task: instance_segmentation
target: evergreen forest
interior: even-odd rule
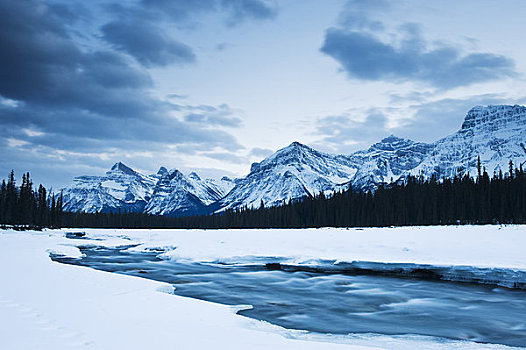
[[[262,201],[259,208],[241,208],[208,215],[178,217],[158,216],[132,212],[99,213],[67,212],[62,210],[62,195],[51,194],[41,185],[34,190],[29,173],[23,174],[21,186],[17,186],[13,171],[2,183],[0,191],[0,225],[23,228],[65,227],[74,228],[192,228],[209,229],[232,228],[280,228],[398,226],[417,225],[496,224],[513,224],[526,223],[526,176],[522,167],[516,168],[510,163],[508,172],[495,174],[491,177],[479,165],[477,177],[467,174],[441,179],[434,177],[427,178],[411,176],[397,183],[381,185],[373,191],[359,191],[352,188],[327,196],[322,193],[312,197],[288,201],[279,206],[267,207]]]

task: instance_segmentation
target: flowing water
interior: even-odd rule
[[[176,288],[174,294],[230,305],[253,305],[252,309],[240,310],[239,314],[262,320],[288,328],[335,334],[362,333],[373,333],[394,335],[415,334],[526,347],[526,291],[471,283],[446,282],[419,278],[396,278],[383,275],[352,274],[333,271],[325,274],[322,270],[280,269],[279,264],[237,265],[203,264],[160,260],[157,256],[160,252],[133,252],[124,247],[116,248],[86,247],[81,250],[86,256],[80,259],[51,256],[54,260],[64,263],[86,266],[101,270],[137,276],[170,283]]]

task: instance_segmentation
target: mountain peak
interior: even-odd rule
[[[158,171],[157,174],[158,175],[163,175],[167,173],[168,171],[166,167],[162,166],[161,166]]]
[[[308,153],[315,152],[315,150],[308,146],[297,141],[292,142],[292,143],[285,147],[280,149],[272,155],[266,158],[263,162],[267,159],[270,159],[276,157],[281,157],[285,156],[303,154]]]
[[[201,180],[201,179],[197,173],[195,172],[190,172],[192,173],[188,174],[188,178],[190,178],[196,180]]]
[[[297,141],[294,141],[288,146],[293,147],[300,147],[304,146],[304,145]]]
[[[379,142],[382,143],[395,143],[400,141],[404,141],[404,139],[396,136],[393,134],[391,134],[387,137],[386,137]]]
[[[414,144],[414,141],[407,139],[401,138],[392,134],[380,141],[372,145],[369,150],[395,151],[406,147]]]
[[[505,127],[506,123],[520,121],[523,125],[526,121],[526,107],[518,105],[496,105],[480,106],[480,105],[472,108],[468,111],[462,124],[461,130],[466,130],[485,125],[489,126],[496,123],[501,123],[500,127]]]
[[[306,145],[300,143],[300,142],[295,141],[286,147],[280,149],[260,162],[252,164],[251,171],[257,170],[270,164],[279,163],[285,164],[289,164],[295,162],[301,162],[301,159],[307,158],[314,154],[320,153]]]
[[[176,177],[181,178],[185,176],[177,169],[175,168],[172,169],[170,169],[164,176],[170,179],[172,179]]]
[[[126,174],[131,175],[135,175],[136,173],[135,171],[127,166],[121,162],[117,162],[112,166],[111,171],[120,171]]]
[[[310,149],[310,147],[297,141],[294,141],[288,146],[282,149]]]

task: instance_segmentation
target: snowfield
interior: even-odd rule
[[[232,307],[173,295],[171,285],[150,280],[53,262],[49,257],[50,252],[80,257],[79,245],[115,246],[137,244],[136,250],[163,249],[162,258],[206,262],[249,263],[263,259],[284,261],[297,264],[314,264],[322,260],[429,264],[451,266],[494,267],[526,271],[526,226],[459,226],[455,227],[419,227],[347,229],[261,230],[138,230],[78,229],[31,232],[0,231],[0,349],[283,349],[511,349],[506,346],[465,342],[418,336],[392,336],[369,334],[337,336],[290,330],[234,314],[237,310],[251,306]],[[66,232],[85,232],[87,239],[67,239]]]

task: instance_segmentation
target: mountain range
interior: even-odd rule
[[[366,149],[347,155],[335,155],[321,152],[295,141],[258,163],[253,163],[249,175],[234,180],[224,177],[220,180],[202,179],[194,172],[186,175],[176,169],[161,167],[156,174],[144,175],[119,162],[102,176],[80,176],[73,179],[73,184],[63,189],[64,211],[107,212],[123,210],[175,216],[205,214],[238,208],[280,205],[290,200],[313,196],[321,192],[328,194],[347,188],[351,185],[355,189],[374,189],[377,185],[403,180],[409,175],[429,177],[451,177],[459,173],[476,175],[478,157],[490,176],[500,171],[506,173],[510,159],[517,165],[526,163],[526,106],[497,105],[493,106],[476,106],[467,113],[460,130],[433,143],[416,142],[391,135]]]

